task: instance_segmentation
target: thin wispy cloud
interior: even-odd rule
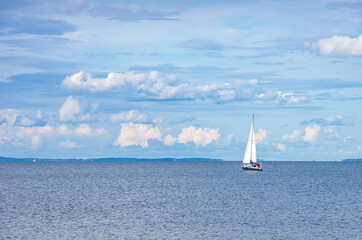
[[[317,124],[323,126],[350,126],[355,124],[355,122],[350,120],[345,119],[343,116],[339,115],[335,116],[330,116],[323,118],[314,118],[306,120],[301,121],[299,124],[302,125]]]
[[[110,118],[110,120],[114,123],[128,122],[141,123],[148,123],[152,122],[152,118],[147,114],[137,110],[129,110],[131,111],[121,112],[116,114],[112,114]]]
[[[72,68],[76,67],[79,64],[74,62],[69,62],[65,60],[39,57],[25,56],[6,56],[4,57],[0,57],[0,64],[7,65],[25,67],[43,70],[54,69],[52,70]]]
[[[7,35],[12,34],[26,34],[49,35],[62,35],[68,32],[74,32],[77,28],[76,26],[63,20],[53,19],[46,19],[24,14],[17,12],[6,12],[2,11],[0,18],[0,33]]]
[[[175,10],[153,10],[134,4],[126,5],[110,3],[103,4],[105,3],[97,3],[91,6],[92,7],[88,10],[90,14],[101,16],[114,20],[130,22],[142,21],[142,20],[165,21],[176,20],[178,15],[179,15],[179,11]]]
[[[219,51],[223,49],[223,45],[215,41],[204,39],[190,39],[192,40],[187,40],[178,44],[177,46],[179,47],[192,49],[205,50]]]

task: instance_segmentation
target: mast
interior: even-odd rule
[[[254,114],[253,112],[252,121],[252,125],[251,123],[252,127],[251,126],[252,130],[252,135],[250,147],[251,147],[251,151],[250,158],[251,158],[250,160],[252,161],[252,158],[253,154],[252,156],[253,150],[252,152],[253,148],[254,134]]]

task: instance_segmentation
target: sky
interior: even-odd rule
[[[269,161],[333,161],[348,158],[359,158],[362,154],[362,110],[362,0],[337,1],[326,0],[300,1],[231,1],[196,1],[191,0],[159,1],[68,0],[60,1],[30,0],[0,1],[0,156],[12,157],[61,158],[122,157],[152,158],[167,157],[205,157],[239,161],[243,158],[253,113],[255,114],[255,129],[257,141],[257,157]]]

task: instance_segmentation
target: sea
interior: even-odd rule
[[[263,172],[243,172],[239,162],[153,162],[0,162],[0,239],[362,239],[362,164],[357,162],[263,162]]]

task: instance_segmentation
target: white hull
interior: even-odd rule
[[[250,164],[247,165],[243,165],[242,168],[244,171],[262,171],[262,166],[257,166],[259,167],[253,166]]]

